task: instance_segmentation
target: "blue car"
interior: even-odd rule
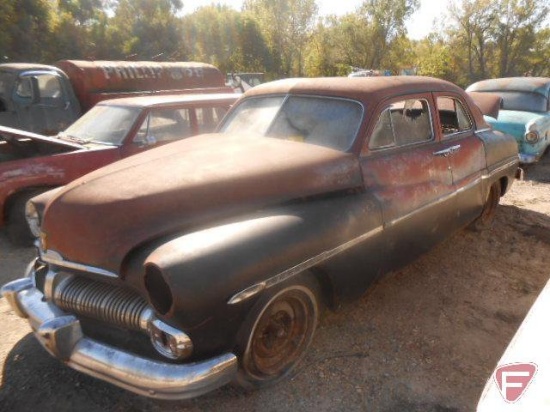
[[[497,118],[486,117],[486,121],[495,129],[514,136],[518,144],[520,162],[526,164],[537,162],[550,145],[550,78],[540,77],[513,77],[485,80],[472,84],[466,90],[470,92],[486,92],[499,95],[503,100],[501,109]]]

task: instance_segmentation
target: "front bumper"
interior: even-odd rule
[[[538,162],[539,156],[536,155],[519,153],[519,160],[521,164],[530,164]]]
[[[2,294],[20,317],[27,318],[38,340],[48,352],[76,370],[108,382],[141,395],[165,399],[185,399],[201,395],[230,382],[235,376],[238,368],[236,356],[230,352],[205,361],[188,364],[173,364],[147,359],[101,343],[84,336],[78,319],[74,316],[66,313],[43,299],[43,295],[33,284],[31,278],[23,278],[9,283],[2,287]]]

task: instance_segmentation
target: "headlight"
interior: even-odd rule
[[[539,136],[538,132],[534,131],[530,131],[525,134],[525,139],[527,143],[534,144],[538,142],[539,140]]]
[[[28,201],[25,207],[25,216],[29,227],[32,234],[37,238],[40,236],[40,217],[38,212],[36,208],[32,202]]]

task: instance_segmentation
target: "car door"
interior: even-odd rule
[[[436,155],[442,148],[434,128],[434,106],[431,94],[427,93],[397,97],[386,101],[376,110],[367,143],[361,158],[361,167],[366,189],[375,195],[382,207],[384,224],[385,239],[388,253],[391,257],[390,268],[399,266],[415,257],[419,253],[426,251],[435,243],[445,237],[452,228],[449,220],[453,215],[455,210],[454,187],[448,158]]]
[[[483,142],[476,136],[472,116],[467,106],[459,96],[446,93],[434,93],[434,98],[437,110],[436,123],[436,128],[441,136],[441,149],[437,152],[437,156],[447,158],[452,174],[453,183],[456,188],[456,207],[454,216],[457,226],[464,226],[476,218],[481,212],[484,201],[482,194],[482,177],[486,168],[486,163]]]

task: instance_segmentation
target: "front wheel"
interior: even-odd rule
[[[262,298],[254,307],[244,323],[237,346],[240,357],[239,371],[237,380],[240,385],[246,388],[257,388],[275,383],[289,375],[303,358],[312,340],[319,317],[320,310],[319,287],[314,278],[302,277],[302,279],[279,289]]]

